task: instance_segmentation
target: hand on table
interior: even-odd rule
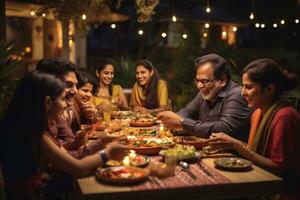
[[[110,143],[106,146],[105,151],[107,154],[109,159],[120,161],[129,153],[129,151],[128,147],[115,141],[115,142]]]
[[[115,141],[119,140],[123,138],[123,136],[116,136],[109,134],[106,132],[105,132],[99,136],[98,139],[101,140],[102,145],[105,146],[110,143],[114,141]]]
[[[182,127],[181,124],[180,120],[183,118],[179,115],[171,111],[166,111],[162,112],[157,115],[157,119],[162,121],[163,125],[169,128],[180,128]]]
[[[210,137],[211,138],[206,141],[210,144],[208,145],[212,146],[215,149],[232,149],[236,150],[237,148],[242,142],[224,133],[212,133]]]
[[[144,113],[144,114],[149,113],[150,113],[150,110],[144,107],[139,106],[135,106],[134,109],[135,112]]]

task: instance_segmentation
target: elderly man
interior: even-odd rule
[[[230,66],[225,59],[215,54],[210,54],[198,58],[195,62],[196,72],[195,84],[200,91],[196,97],[184,108],[177,113],[177,114],[170,111],[166,111],[159,114],[157,119],[161,119],[164,125],[170,128],[183,128],[184,131],[200,137],[209,137],[212,132],[226,132],[234,137],[245,141],[248,136],[248,131],[250,115],[251,114],[246,101],[241,94],[241,86],[235,83],[231,79],[231,75]]]

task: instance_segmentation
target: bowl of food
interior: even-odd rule
[[[197,137],[195,136],[176,136],[173,138],[175,143],[181,144],[194,146],[197,150],[202,148],[208,145],[208,142],[206,142],[206,139]]]
[[[173,140],[169,138],[165,138],[147,137],[142,137],[128,136],[127,139],[128,143],[127,144],[130,149],[134,150],[137,154],[148,155],[158,155],[161,150],[166,147],[169,147],[167,148],[174,146]]]
[[[190,145],[184,145],[176,144],[174,148],[169,149],[165,150],[161,150],[158,154],[164,157],[171,157],[177,161],[178,162],[183,161],[191,163],[196,162],[200,159],[201,155],[200,153],[196,151],[195,147]]]

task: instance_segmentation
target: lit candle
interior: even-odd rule
[[[132,159],[136,157],[136,152],[134,150],[130,150],[129,157],[130,158]]]
[[[164,131],[164,125],[162,124],[160,124],[159,129],[159,131]]]
[[[125,166],[129,166],[130,164],[130,160],[129,156],[125,156],[127,157],[124,157],[123,162],[124,167]]]

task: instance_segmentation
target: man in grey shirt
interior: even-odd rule
[[[241,94],[241,86],[232,81],[231,78],[230,66],[225,59],[215,54],[210,54],[198,58],[195,62],[196,72],[195,84],[200,91],[196,97],[185,107],[177,113],[166,111],[159,114],[158,117],[166,127],[173,128],[183,128],[184,131],[200,137],[209,137],[212,132],[224,132],[236,138],[246,141],[248,137],[249,128],[249,124],[251,113],[244,98]]]

